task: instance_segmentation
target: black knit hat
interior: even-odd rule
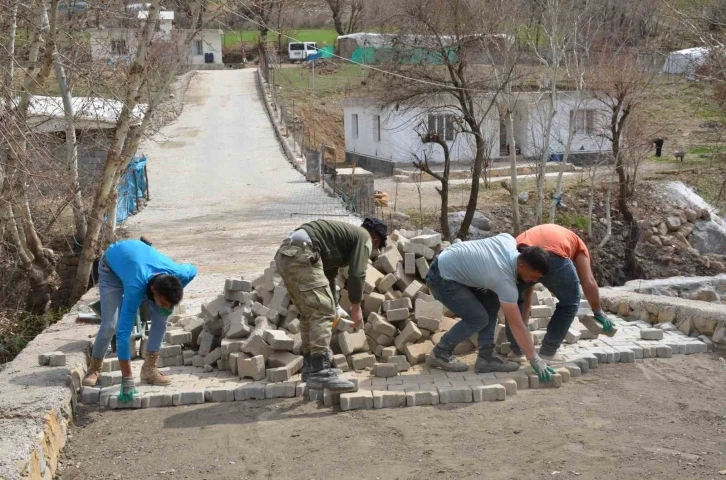
[[[377,218],[365,218],[362,227],[370,232],[374,232],[381,236],[382,241],[381,246],[385,248],[388,234],[387,231],[387,226],[384,222]]]

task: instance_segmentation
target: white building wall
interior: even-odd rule
[[[93,29],[89,30],[89,40],[92,59],[98,61],[105,61],[110,60],[119,61],[131,61],[138,45],[138,33],[136,29],[118,28],[110,28],[106,29]],[[112,41],[125,41],[128,53],[127,55],[112,53]]]
[[[205,62],[204,54],[209,53],[214,53],[214,64],[222,64],[222,38],[223,34],[222,30],[214,29],[206,29],[199,32],[190,43],[188,61],[188,63],[193,65],[204,64]],[[202,41],[203,54],[199,55],[196,54],[196,47],[195,43],[198,39]]]

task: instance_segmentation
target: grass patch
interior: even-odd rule
[[[714,145],[710,146],[699,146],[693,147],[688,150],[688,154],[695,155],[710,155],[726,151],[726,146],[720,145]]]
[[[564,212],[560,211],[556,217],[556,223],[567,228],[575,228],[581,230],[587,230],[588,224],[588,220],[587,216],[574,213]]]
[[[330,45],[334,45],[338,35],[334,29],[301,29],[285,34],[297,40],[305,42],[317,42],[320,47],[324,44]],[[229,30],[224,32],[223,41],[223,47],[228,48],[232,48],[242,43],[257,43],[260,35],[258,30]],[[268,42],[278,42],[278,35],[273,32],[269,32],[267,36]],[[286,44],[291,40],[283,34],[282,44]]]
[[[49,326],[59,321],[68,309],[61,309],[55,311],[49,312],[42,316],[36,315],[26,312],[19,312],[17,319],[11,319],[7,317],[0,322],[0,365],[12,361],[28,343]]]

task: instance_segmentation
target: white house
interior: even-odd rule
[[[168,42],[172,45],[176,44],[181,54],[185,56],[187,64],[196,66],[205,65],[209,68],[223,68],[222,55],[222,43],[223,31],[218,29],[204,29],[199,31],[192,40],[187,51],[182,53],[183,42],[189,30],[173,29],[174,11],[161,11],[152,42],[157,45],[163,42]],[[89,33],[91,56],[93,60],[106,62],[114,64],[119,63],[128,64],[132,61],[134,52],[137,50],[139,37],[141,33],[141,28],[130,28],[113,27],[109,28],[88,29]],[[148,11],[138,11],[137,17],[140,23],[148,19]]]
[[[437,145],[422,142],[420,135],[435,131],[446,141],[451,153],[452,162],[468,164],[474,157],[475,148],[473,136],[461,132],[458,112],[450,107],[440,106],[448,103],[433,101],[428,105],[413,108],[399,107],[382,107],[378,101],[368,98],[355,98],[343,100],[346,159],[365,168],[389,173],[396,164],[409,164],[417,158],[427,158],[432,163],[444,162],[443,149]],[[549,148],[550,154],[555,156],[565,151],[570,124],[575,128],[571,149],[572,154],[598,154],[611,151],[611,142],[604,137],[604,128],[607,113],[602,102],[592,98],[580,98],[576,92],[560,92],[557,97]],[[549,99],[541,93],[519,93],[514,108],[514,137],[517,153],[523,157],[539,157],[544,147],[544,136]],[[500,109],[493,108],[482,127],[490,159],[508,157],[508,146],[512,143],[507,135],[505,117],[500,117]]]
[[[670,74],[684,75],[691,80],[695,79],[695,73],[697,68],[705,63],[707,57],[710,51],[707,47],[695,47],[672,52],[666,57],[663,69],[663,73]]]

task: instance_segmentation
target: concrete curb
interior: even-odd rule
[[[52,479],[56,472],[60,453],[66,442],[69,424],[76,409],[78,401],[75,387],[79,385],[86,369],[85,351],[89,337],[97,331],[97,325],[76,324],[77,314],[97,298],[97,289],[88,292],[58,323],[49,327],[39,335],[11,362],[5,365],[0,374],[0,476],[1,480],[31,479]],[[60,367],[38,366],[38,355],[51,351],[62,351],[66,357],[66,366]]]
[[[306,175],[305,169],[302,166],[305,161],[303,157],[299,157],[294,154],[289,142],[291,142],[301,150],[300,146],[292,140],[287,139],[282,133],[280,127],[275,119],[271,101],[266,88],[264,85],[259,68],[257,68],[256,81],[259,96],[265,108],[269,121],[273,128],[276,137],[282,149],[285,156],[294,168],[303,175]]]

